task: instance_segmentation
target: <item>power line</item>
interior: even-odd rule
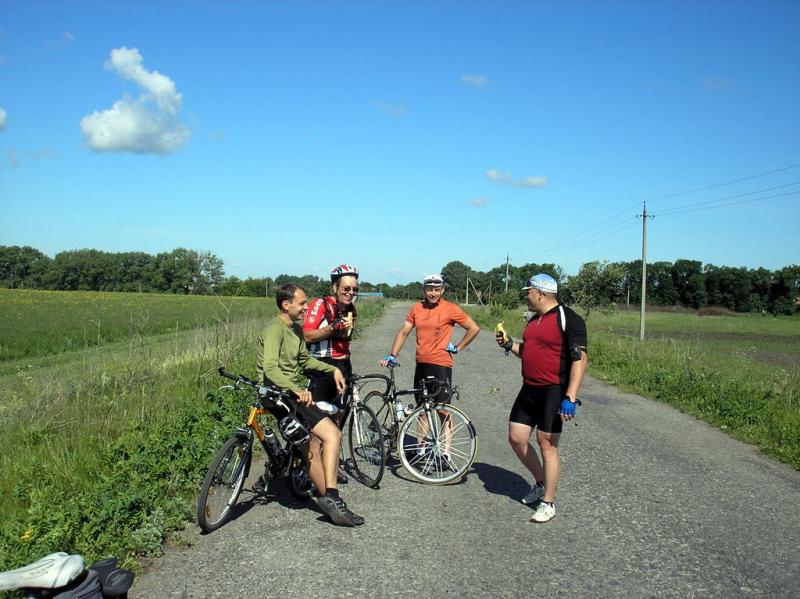
[[[628,223],[622,223],[616,226],[617,228],[600,237],[588,239],[576,243],[573,241],[570,242],[569,246],[554,250],[545,250],[543,253],[550,255],[556,255],[563,254],[574,249],[590,245],[598,241],[615,235],[631,228],[639,224],[635,221]]]
[[[796,163],[785,167],[768,171],[745,177],[719,183],[700,188],[693,189],[657,197],[646,200],[647,202],[651,202],[680,196],[707,190],[761,177],[764,176],[781,172],[795,168],[800,167],[800,163]]]
[[[689,204],[672,208],[668,208],[660,211],[658,215],[663,215],[672,213],[678,211],[682,212],[684,208],[690,208],[723,201],[736,198],[742,197],[789,187],[800,184],[800,181],[790,183],[776,186],[728,196],[711,200]],[[779,196],[769,196],[772,197],[781,197]]]
[[[689,212],[713,209],[754,202],[800,194],[800,190],[798,191],[788,192],[781,194],[774,194],[776,195],[762,197],[716,205],[700,207],[690,208],[683,210],[677,210],[660,212],[659,216],[679,214]]]

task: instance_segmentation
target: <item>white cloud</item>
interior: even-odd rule
[[[708,90],[719,93],[738,94],[740,91],[738,84],[733,80],[721,77],[709,76],[711,77],[705,77],[702,81],[702,85]]]
[[[519,188],[538,188],[548,186],[548,178],[544,176],[531,176],[516,180],[513,177],[511,172],[501,172],[495,169],[488,169],[485,174],[488,179],[499,184],[507,185]]]
[[[143,58],[136,48],[129,49],[124,47],[112,50],[105,67],[139,86],[144,92],[135,100],[126,94],[109,109],[87,115],[79,122],[89,148],[96,151],[128,151],[138,153],[168,154],[182,146],[190,138],[190,130],[177,119],[183,98],[170,78],[156,71],[149,71],[143,67]]]
[[[480,208],[480,207],[484,207],[488,205],[488,199],[484,197],[478,197],[467,202],[468,206]]]
[[[467,75],[462,75],[460,79],[463,84],[472,86],[477,87],[483,87],[489,84],[489,78],[485,76],[473,74],[465,74]]]
[[[62,32],[61,36],[63,40],[67,42],[71,42],[75,40],[77,38],[76,37],[73,33],[69,32]]]
[[[17,150],[11,149],[7,150],[7,157],[12,166],[16,169],[21,166],[21,162],[16,151]]]
[[[1,131],[5,130],[6,126],[7,118],[7,114],[5,110],[1,107],[0,108],[0,131]]]
[[[401,103],[397,105],[392,105],[385,102],[379,99],[375,100],[375,106],[379,111],[396,116],[404,116],[406,113],[406,107],[404,103]]]

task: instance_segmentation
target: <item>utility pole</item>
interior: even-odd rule
[[[505,292],[509,291],[508,290],[509,282],[509,258],[510,260],[508,253],[507,254],[506,268],[505,277]]]
[[[643,212],[641,215],[637,215],[638,218],[642,218],[643,225],[642,236],[642,277],[641,298],[640,321],[640,339],[642,342],[645,338],[646,291],[646,224],[648,218],[653,218],[653,216],[648,214],[646,210],[646,201],[643,205]]]

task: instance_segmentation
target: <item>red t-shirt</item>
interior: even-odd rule
[[[470,318],[459,306],[441,298],[436,304],[430,306],[423,302],[415,303],[406,316],[406,320],[416,327],[416,362],[452,367],[453,361],[451,356],[445,349],[451,340],[453,329],[456,323],[462,325]]]
[[[587,344],[587,335],[585,321],[567,306],[558,305],[540,317],[532,317],[524,331],[520,351],[523,381],[525,384],[534,386],[567,385],[572,361],[569,356],[568,347],[575,344],[585,348]]]
[[[354,321],[356,316],[355,306],[351,304],[347,306],[338,306],[335,297],[327,296],[323,298],[315,298],[310,303],[302,327],[304,331],[325,328],[337,318],[345,317],[348,312],[352,312]],[[349,346],[350,340],[346,338],[330,338],[317,342],[308,344],[309,355],[316,358],[327,358],[341,359],[349,357],[350,353]],[[337,315],[337,311],[342,312]]]

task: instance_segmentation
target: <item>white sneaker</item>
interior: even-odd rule
[[[542,501],[535,510],[530,520],[532,522],[542,523],[547,522],[555,517],[555,506]]]
[[[522,503],[528,505],[535,503],[540,500],[544,493],[544,485],[540,483],[536,483],[532,485],[530,490],[521,500]]]

